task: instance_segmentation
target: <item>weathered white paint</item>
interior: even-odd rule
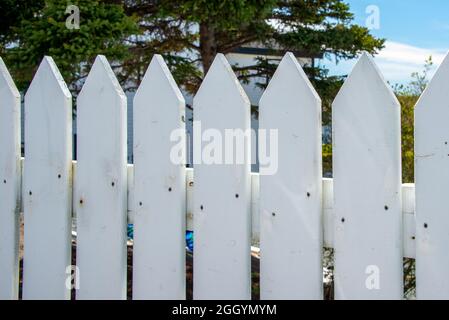
[[[212,299],[251,299],[250,260],[251,223],[250,208],[251,193],[250,176],[250,140],[246,138],[244,159],[243,164],[206,164],[201,161],[201,150],[194,150],[195,178],[194,204],[195,208],[194,226],[195,236],[194,263],[194,298],[199,300]],[[250,129],[250,103],[239,83],[230,66],[223,55],[219,54],[215,59],[200,88],[194,99],[194,121],[201,121],[202,132],[210,128],[218,130],[224,138],[226,129],[240,129],[245,131]],[[194,139],[201,140],[201,133],[194,131]],[[203,148],[210,143],[202,142]]]
[[[18,255],[19,237],[19,214],[20,172],[20,95],[2,59],[0,57],[0,167],[0,300],[9,300],[18,298],[19,281],[19,259]]]
[[[126,97],[105,57],[98,56],[78,97],[77,114],[77,152],[77,164],[74,200],[76,204],[77,220],[77,265],[79,269],[79,289],[77,293],[77,299],[126,299],[126,271],[127,261],[126,242],[127,206],[127,170],[126,147]]]
[[[449,79],[449,55],[443,62],[417,104],[415,115],[416,195],[417,247],[416,275],[417,295],[418,299],[449,299],[449,278],[447,274],[449,267],[449,222],[448,203],[449,177],[449,128],[448,124],[449,114],[449,91],[447,87]]]
[[[184,99],[161,55],[155,55],[137,92],[134,99],[134,197],[136,212],[134,219],[133,282],[133,299],[185,299],[186,293],[185,255],[186,201],[185,142],[185,104]],[[172,149],[181,144],[179,151],[183,158],[181,163],[174,163],[171,157]]]
[[[404,184],[402,187],[402,205],[403,227],[403,253],[404,257],[409,258],[416,258],[416,234],[415,211],[415,188],[414,184]]]
[[[402,280],[394,271],[402,268],[401,256],[415,258],[415,236],[417,230],[419,240],[417,270],[418,299],[446,298],[447,286],[441,274],[445,271],[446,255],[445,217],[438,212],[444,209],[443,192],[446,188],[444,162],[449,152],[446,148],[444,113],[440,99],[447,100],[444,90],[445,76],[449,71],[447,59],[418,105],[417,118],[417,158],[418,207],[418,231],[415,226],[415,185],[403,184],[401,196],[398,165],[398,120],[397,103],[387,91],[381,77],[373,75],[372,65],[365,66],[351,76],[336,103],[335,112],[340,112],[335,141],[336,158],[335,207],[333,203],[333,179],[323,179],[323,207],[324,247],[336,247],[337,271],[337,298],[351,298],[362,299],[402,297],[402,290],[397,290]],[[81,216],[79,223],[79,259],[81,289],[87,291],[78,293],[78,298],[124,298],[126,259],[124,245],[126,238],[126,213],[131,223],[139,209],[134,186],[134,165],[126,165],[125,158],[123,119],[125,112],[124,98],[104,59],[91,88],[84,90],[84,104],[81,131],[86,132],[82,138],[80,164],[72,162],[73,172],[77,167],[81,170],[72,180],[69,172],[65,184],[75,186],[76,200],[72,210]],[[249,243],[250,234],[249,225],[252,217],[252,240],[255,245],[259,240],[259,206],[267,200],[259,190],[259,182],[265,178],[256,173],[249,175],[251,182],[245,179],[245,186],[252,185],[246,196],[247,211],[232,208],[235,198],[229,199],[226,192],[235,190],[243,185],[235,183],[243,170],[234,170],[238,174],[233,176],[216,164],[211,169],[203,165],[203,178],[193,184],[193,169],[186,169],[186,212],[188,229],[192,229],[193,212],[195,211],[195,225],[213,226],[213,232],[200,228],[210,241],[203,240],[201,263],[209,280],[202,283],[201,298],[239,298],[242,291],[249,299],[249,249],[233,251],[234,238],[244,239],[240,243]],[[36,208],[36,199],[45,196],[38,192],[38,198],[31,197],[28,190],[30,171],[26,165],[23,203],[20,198],[19,185],[22,166],[19,161],[19,95],[0,59],[0,208],[0,298],[17,298],[18,260],[17,239],[18,235],[17,210],[25,201],[27,234],[37,226],[43,226],[48,233],[45,237],[64,233],[54,232],[53,227],[60,222],[61,215],[50,215],[51,211],[46,211],[43,218],[30,223],[28,207]],[[218,76],[216,71],[213,85],[207,84],[202,95],[209,98],[200,100],[207,122],[219,121],[223,112],[216,110],[222,107],[228,112],[229,101],[240,101],[232,105],[246,106],[241,108],[231,108],[231,116],[223,118],[241,129],[239,111],[248,107],[240,93],[229,94],[229,87],[237,88]],[[55,98],[62,89],[58,86],[48,94],[39,95],[36,88],[38,75],[27,95],[27,112],[42,109],[41,118],[59,100]],[[362,261],[369,261],[370,265],[379,267],[381,292],[376,297],[374,292],[365,293],[357,284],[364,285],[370,275],[358,273]],[[32,267],[27,262],[31,251],[27,248],[38,245],[26,236],[25,251],[25,273]],[[200,214],[198,208],[203,201],[202,194],[210,206],[215,206],[219,209]],[[39,298],[50,291],[46,284],[37,290],[24,288],[25,292],[38,292]],[[51,145],[42,138],[36,143],[43,149],[33,152],[45,156],[45,146]],[[110,180],[117,176],[121,177],[120,189],[114,193],[108,189],[119,185],[115,179],[113,187]],[[53,186],[53,176],[43,181],[35,179],[40,185]],[[55,259],[47,252],[43,252],[49,263],[53,269]],[[343,224],[341,207],[348,208],[346,218]],[[46,86],[51,86],[59,76],[52,75]],[[386,204],[393,217],[386,218],[384,212]],[[57,165],[53,162],[42,170],[48,172]],[[395,224],[395,217],[400,221],[400,206],[401,200],[403,221]],[[63,106],[67,101],[63,89],[60,98]],[[353,193],[342,192],[346,182]],[[54,126],[48,125],[43,132],[53,132]],[[27,125],[39,118],[28,116]],[[387,290],[396,293],[394,297],[383,293]],[[47,201],[61,200],[58,194]],[[224,278],[217,278],[214,272],[218,270]],[[227,262],[224,269],[213,268],[221,267],[222,260]],[[42,96],[51,98],[43,105]],[[341,278],[341,270],[346,271],[347,277]],[[52,159],[58,158],[58,153],[51,153]],[[242,271],[241,260],[248,268]],[[55,127],[62,128],[67,119]],[[213,218],[208,220],[207,213],[212,213]],[[367,116],[370,121],[360,124]],[[37,157],[26,158],[28,163]],[[224,123],[222,128],[233,128]],[[31,135],[36,139],[41,132]],[[342,282],[347,290],[342,293]],[[359,289],[363,294],[352,294]],[[55,72],[56,68],[50,68],[50,74]],[[170,167],[166,163],[158,168]],[[50,243],[59,248],[60,243]],[[62,138],[50,136],[50,140]],[[51,144],[53,150],[59,144]],[[2,176],[13,176],[6,180]],[[196,239],[196,250],[200,244]],[[228,68],[224,74],[231,74]],[[89,120],[92,111],[94,119]],[[37,108],[29,108],[30,103]],[[296,234],[290,239],[298,239]],[[183,246],[183,233],[180,237]],[[210,90],[212,97],[206,95]],[[84,193],[77,195],[79,189]],[[155,202],[163,200],[160,196]],[[94,201],[99,198],[106,201]],[[245,214],[233,214],[237,211]],[[25,285],[31,282],[25,279]],[[171,278],[166,283],[173,283]],[[32,94],[38,98],[31,99]],[[377,208],[380,202],[382,209]]]
[[[23,299],[70,299],[70,291],[66,284],[66,268],[71,265],[71,202],[72,192],[70,183],[72,155],[72,97],[63,79],[51,57],[45,57],[42,62],[25,96],[25,152],[23,192],[24,206],[24,264]]]
[[[274,153],[274,144],[277,144],[278,169],[274,174],[260,176],[261,251],[260,276],[261,299],[267,300],[280,299],[290,299],[295,300],[323,298],[322,267],[322,212],[321,203],[322,177],[321,150],[322,146],[321,117],[321,100],[293,54],[287,53],[280,63],[260,102],[259,113],[259,128],[269,134],[269,130],[276,130],[278,134],[278,141],[269,141],[270,152]],[[264,138],[260,137],[259,142]]]
[[[401,299],[403,295],[403,242],[401,204],[401,142],[400,107],[399,103],[380,73],[371,57],[364,53],[360,59],[335,100],[333,106],[333,156],[335,227],[335,299]],[[369,282],[374,279],[374,286]]]
[[[402,209],[404,236],[403,250],[404,258],[408,258],[415,259],[415,188],[414,184],[402,184],[402,201],[403,205]],[[333,206],[333,179],[323,178],[322,185],[323,209],[322,207],[324,241],[322,247],[329,248],[334,248],[334,224],[335,216]],[[260,247],[260,218],[259,205],[260,201],[259,192],[259,183],[260,177],[258,173],[251,173],[251,216],[252,224],[251,229],[252,238],[251,245],[255,247]],[[193,180],[194,170],[188,167],[186,170],[187,201],[186,210],[186,220],[187,230],[193,231],[193,206],[193,193],[194,185]],[[133,202],[134,196],[134,166],[128,163],[128,223],[133,224],[134,222],[135,211]],[[73,163],[73,170],[76,171],[76,160]]]
[[[415,185],[408,183],[402,185],[402,209],[404,236],[403,253],[405,258],[415,259],[416,255],[415,208]],[[333,208],[333,179],[323,178],[322,185],[323,209],[322,209],[324,233],[324,241],[323,246],[326,248],[334,248],[334,224],[335,216]],[[259,230],[260,220],[259,204],[260,200],[259,193],[259,182],[260,178],[259,174],[253,172],[251,175],[251,191],[252,246],[256,247],[260,247],[260,234]],[[187,230],[193,230],[193,199],[193,191],[194,187],[193,180],[193,168],[186,168],[186,181],[187,191],[186,220]],[[133,164],[127,164],[128,180],[128,223],[133,224],[135,212],[134,205],[134,168]],[[72,168],[73,184],[76,184],[76,173],[77,161],[72,161]],[[73,209],[73,216],[76,217],[76,204]],[[21,158],[20,167],[23,168],[23,158]],[[21,206],[21,199],[18,205]]]

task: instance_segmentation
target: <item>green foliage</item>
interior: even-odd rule
[[[270,12],[275,4],[275,0],[223,0],[219,1],[201,0],[183,0],[185,1],[168,2],[169,4],[165,6],[166,12],[170,15],[174,14],[186,21],[199,23],[210,22],[218,30],[228,30],[237,31],[241,29],[242,25],[249,24],[251,20],[265,18]]]
[[[433,64],[431,55],[425,62],[422,72],[415,72],[411,74],[412,79],[407,86],[395,86],[394,89],[399,101],[401,105],[402,143],[402,159],[403,183],[414,183],[414,108],[419,98],[427,86],[429,81],[428,76]]]
[[[67,0],[37,0],[32,6],[23,0],[0,0],[0,5],[16,3],[22,14],[9,14],[0,26],[0,35],[5,41],[0,47],[4,49],[7,42],[6,59],[20,87],[25,88],[43,56],[50,55],[54,58],[65,79],[73,91],[77,90],[97,54],[105,54],[112,61],[119,80],[126,90],[136,89],[140,83],[154,53],[163,54],[176,80],[187,92],[195,93],[217,52],[227,54],[242,46],[251,46],[259,44],[276,52],[295,51],[304,55],[333,57],[337,60],[353,58],[364,50],[374,54],[383,47],[384,40],[373,37],[366,28],[353,24],[353,16],[344,0],[224,0],[220,1],[200,0],[80,0],[69,3],[80,7],[81,18],[79,30],[70,30],[65,27]],[[324,124],[330,124],[330,103],[341,85],[343,77],[329,77],[325,68],[313,64],[304,68],[324,101]],[[278,61],[260,58],[250,66],[233,66],[241,81],[247,82],[253,79],[265,79],[259,86],[265,86],[274,73]],[[12,27],[8,33],[2,26]]]
[[[80,8],[80,29],[67,29],[66,24],[67,14],[65,13],[67,5],[67,0],[45,0],[45,5],[31,17],[22,20],[18,26],[13,28],[17,36],[16,42],[11,49],[7,50],[6,59],[15,77],[18,86],[23,90],[28,85],[36,69],[44,55],[52,56],[60,69],[63,76],[72,89],[78,89],[79,81],[85,77],[96,55],[103,54],[113,61],[121,61],[128,56],[128,45],[125,40],[127,36],[138,31],[134,21],[125,15],[121,6],[106,3],[100,0],[80,0],[72,2]]]
[[[44,0],[0,0],[0,53],[2,53],[5,44],[12,40],[16,39],[17,35],[14,29],[19,26],[22,20],[32,18],[35,12],[43,8],[44,4]]]
[[[325,55],[337,59],[346,59],[355,57],[363,50],[374,54],[383,47],[384,40],[375,38],[370,34],[368,29],[353,24],[354,17],[343,0],[232,0],[216,1],[200,0],[158,1],[150,0],[130,1],[125,1],[125,12],[136,15],[140,27],[144,36],[137,39],[135,54],[142,57],[138,60],[146,64],[154,53],[161,53],[167,56],[175,57],[176,64],[170,64],[176,80],[189,92],[194,93],[202,81],[203,71],[207,71],[216,53],[220,52],[226,54],[241,46],[248,46],[258,43],[277,52],[298,51],[311,56]],[[268,80],[258,84],[264,87],[273,74],[278,61],[260,58],[251,66],[234,66],[234,70],[238,73],[240,80],[247,82],[255,78]],[[326,70],[319,67],[309,66],[309,74],[321,95],[328,96],[323,100],[327,101],[341,83],[341,78],[327,77]],[[193,75],[189,67],[192,63],[197,67]],[[137,76],[135,83],[137,87],[141,76]]]
[[[401,104],[401,116],[402,138],[402,161],[403,183],[414,183],[414,108],[419,96],[413,95],[407,95],[399,94],[398,99]]]
[[[332,155],[332,144],[323,144],[322,149],[323,168],[323,172],[324,174],[328,174],[332,173],[332,160],[333,162]]]

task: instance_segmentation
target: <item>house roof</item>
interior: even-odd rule
[[[283,56],[288,51],[292,52],[296,57],[309,58],[322,58],[324,54],[315,54],[308,52],[305,50],[294,50],[292,51],[288,50],[276,49],[261,47],[245,47],[241,46],[231,51],[231,53],[235,53],[252,55],[267,56]]]

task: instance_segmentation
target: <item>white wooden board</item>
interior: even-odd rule
[[[401,299],[403,295],[403,247],[401,201],[401,145],[400,106],[389,86],[384,80],[371,57],[364,53],[360,59],[335,100],[333,106],[333,154],[335,229],[335,299]]]
[[[98,56],[78,97],[77,112],[77,164],[74,200],[76,205],[77,219],[77,265],[79,269],[79,289],[76,295],[77,299],[126,299],[126,277],[127,255],[126,247],[127,233],[127,191],[126,128],[127,124],[126,97],[104,56]]]
[[[18,298],[19,280],[19,258],[18,254],[19,238],[19,214],[20,170],[20,95],[2,59],[0,57],[0,171],[0,300],[10,300]]]
[[[134,197],[136,212],[134,219],[133,282],[133,299],[185,299],[186,293],[185,254],[186,202],[185,143],[185,104],[184,99],[162,57],[155,55],[134,99]],[[171,159],[172,151],[177,158]]]
[[[278,131],[278,139],[268,140],[263,136],[259,136],[259,144],[265,139],[269,149],[264,151],[259,145],[259,151],[265,153],[269,151],[273,159],[277,158],[278,170],[260,176],[261,252],[261,299],[271,300],[280,299],[302,300],[307,299],[323,299],[322,270],[322,251],[323,243],[321,197],[322,187],[321,143],[321,101],[293,54],[287,52],[280,64],[260,102],[259,117],[259,130],[265,131],[266,137],[270,137],[270,130]],[[261,154],[258,159],[263,159],[265,154]]]
[[[250,103],[224,56],[219,54],[215,59],[198,92],[194,99],[194,119],[201,122],[201,130],[194,130],[194,157],[195,179],[194,202],[195,207],[194,226],[194,299],[251,299],[250,274],[250,255],[251,225],[250,204],[251,196],[250,173],[250,140],[246,139],[243,165],[234,160],[232,164],[223,164],[225,159],[224,144],[225,129],[235,129],[248,130],[250,126]],[[202,143],[200,149],[201,134],[210,128],[217,131],[221,137],[213,137]],[[211,163],[203,161],[202,152],[206,155],[212,154],[216,156]],[[214,144],[216,153],[210,150]],[[221,139],[223,148],[218,145]]]
[[[415,116],[416,198],[417,258],[416,263],[417,299],[449,299],[449,278],[447,274],[449,267],[449,214],[448,210],[449,174],[449,92],[448,88],[449,78],[449,56],[447,56],[441,65],[417,104]]]
[[[25,96],[25,153],[23,195],[24,203],[24,264],[23,299],[70,299],[70,287],[66,285],[66,270],[71,264],[71,204],[72,190],[70,185],[72,158],[72,97],[52,58],[45,56]]]

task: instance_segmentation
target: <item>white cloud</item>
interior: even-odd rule
[[[375,60],[386,79],[392,83],[404,83],[408,82],[413,72],[420,72],[423,68],[426,59],[430,56],[432,56],[434,66],[429,76],[432,76],[436,69],[442,62],[446,54],[445,50],[423,48],[417,47],[402,43],[392,41],[388,41],[385,43],[385,47],[375,58]]]
[[[381,50],[379,54],[375,56],[375,60],[386,80],[393,84],[396,83],[407,84],[411,79],[411,74],[414,72],[418,72],[422,71],[426,59],[431,55],[435,65],[429,75],[431,78],[437,68],[443,60],[446,54],[446,50],[440,49],[436,49],[422,48],[402,43],[391,41],[386,41],[384,50]],[[333,66],[329,61],[325,62],[325,65],[330,68],[333,74],[342,74],[349,73],[356,61],[356,58],[355,60],[344,62],[337,66]]]

